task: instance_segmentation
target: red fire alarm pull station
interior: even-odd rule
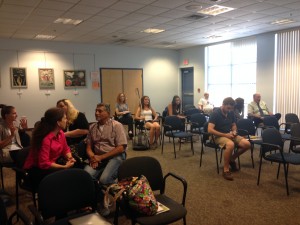
[[[199,94],[201,90],[200,89],[199,87],[197,90]]]
[[[188,65],[189,63],[188,59],[184,59],[183,62],[184,65]]]

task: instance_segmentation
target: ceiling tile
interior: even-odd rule
[[[38,7],[40,8],[56,10],[58,9],[61,10],[67,10],[71,8],[71,7],[75,5],[71,3],[70,3],[54,1],[44,0],[43,2],[42,0]]]
[[[118,10],[126,11],[128,12],[132,12],[137,10],[145,6],[144,4],[140,4],[127,2],[121,1],[120,3],[120,1],[115,4],[111,6],[111,9]]]
[[[173,9],[180,6],[185,4],[191,1],[188,0],[159,0],[155,2],[151,5],[161,7],[172,9]]]
[[[73,7],[67,12],[76,13],[90,14],[91,15],[96,14],[105,8],[93,6],[81,5],[77,5]]]
[[[106,9],[102,11],[97,14],[97,15],[110,17],[113,18],[120,18],[124,16],[129,14],[129,12],[119,10],[111,9]]]

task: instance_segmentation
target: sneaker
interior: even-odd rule
[[[230,161],[229,164],[231,168],[231,172],[235,172],[239,171],[239,168],[237,166],[235,161]]]
[[[225,171],[227,172],[223,171],[223,178],[227,180],[232,181],[234,180],[232,176],[230,171]]]
[[[128,133],[128,135],[130,139],[131,141],[133,137],[133,132],[130,130]]]

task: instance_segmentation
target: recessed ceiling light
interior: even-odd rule
[[[39,34],[35,36],[35,39],[50,40],[55,38],[57,36],[49,35]]]
[[[280,19],[282,20],[278,20],[271,22],[271,24],[280,25],[287,24],[295,22],[296,21],[294,21],[290,19]]]
[[[211,6],[207,8],[202,9],[199,11],[196,12],[199,13],[207,15],[211,15],[215,16],[220,14],[234,10],[235,8],[228,7],[224,6],[216,5],[212,5],[214,6]]]
[[[54,23],[60,23],[68,25],[76,25],[80,24],[83,20],[79,20],[68,18],[59,18],[55,20]]]
[[[148,33],[153,34],[155,34],[160,33],[166,31],[162,29],[151,28],[147,28],[149,29],[146,29],[140,32]]]
[[[206,36],[202,38],[209,39],[213,39],[220,38],[223,36],[215,35],[209,35],[211,36]]]

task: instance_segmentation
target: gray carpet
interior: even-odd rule
[[[222,164],[220,170],[220,174],[217,174],[216,169],[215,154],[213,149],[206,148],[203,157],[203,162],[202,167],[199,167],[200,150],[200,142],[194,143],[195,151],[195,156],[190,149],[190,143],[186,143],[182,145],[182,149],[178,151],[179,144],[177,142],[177,159],[174,158],[173,147],[166,139],[165,144],[164,155],[161,154],[161,148],[155,150],[141,151],[133,151],[129,145],[128,157],[143,156],[153,156],[159,160],[163,168],[164,174],[171,171],[185,178],[188,183],[188,188],[186,205],[188,213],[187,218],[187,224],[195,225],[199,224],[208,225],[270,225],[268,224],[279,225],[300,224],[300,174],[299,176],[300,167],[291,165],[289,168],[289,178],[290,196],[287,196],[285,187],[283,170],[282,168],[278,181],[276,178],[277,168],[277,164],[263,163],[262,170],[261,182],[259,186],[256,185],[258,172],[259,158],[258,149],[256,149],[254,154],[255,164],[254,170],[251,164],[250,151],[241,156],[241,171],[234,174],[234,181],[228,181],[224,180],[221,174],[222,168]],[[14,196],[14,173],[9,169],[4,169],[6,190]],[[181,187],[174,181],[167,183],[167,193],[176,199],[180,200]],[[21,190],[21,195],[22,209],[27,212],[27,205],[32,204],[30,194]],[[123,215],[120,219],[120,224],[132,224]],[[9,208],[9,214],[14,210],[14,206]],[[112,216],[107,219],[112,222]],[[181,221],[173,224],[183,224]]]

